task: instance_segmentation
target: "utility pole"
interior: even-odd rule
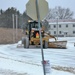
[[[18,32],[17,30],[18,26],[18,15],[16,13],[16,40],[17,42]]]
[[[57,18],[57,41],[58,39],[58,16]]]
[[[39,29],[40,36],[40,40],[41,48],[42,60],[43,67],[44,75],[46,75],[45,70],[44,59],[44,55],[42,43],[42,38],[41,33],[40,20],[40,16],[39,11],[38,0],[36,0],[36,5],[37,17]]]
[[[14,14],[12,14],[13,24],[13,43],[15,43],[15,35],[14,24]]]

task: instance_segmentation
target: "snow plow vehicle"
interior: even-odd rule
[[[22,43],[24,46],[24,48],[29,48],[31,46],[37,46],[35,47],[40,46],[40,38],[39,29],[38,22],[36,21],[29,21],[27,25],[27,28],[25,37],[22,38]],[[44,48],[66,48],[67,41],[57,41],[55,37],[54,36],[49,34],[50,33],[45,32],[42,24],[40,22],[41,31],[42,41],[41,39],[43,47]],[[49,41],[49,39],[53,39],[56,41]]]

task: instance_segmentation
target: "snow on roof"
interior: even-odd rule
[[[75,22],[75,19],[58,19],[58,22]],[[57,19],[48,19],[50,20],[46,20],[49,22],[57,22]]]
[[[75,19],[57,19],[59,20],[55,19],[50,19],[46,21],[50,22],[48,23],[51,24],[56,24],[58,21],[58,24],[62,24],[65,23],[66,24],[75,23]]]

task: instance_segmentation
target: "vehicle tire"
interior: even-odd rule
[[[26,48],[29,48],[29,39],[30,38],[26,37]]]
[[[48,43],[49,42],[45,41],[43,43],[43,48],[48,48]]]
[[[22,44],[24,44],[24,48],[29,48],[29,41],[28,37],[23,37],[22,40]]]

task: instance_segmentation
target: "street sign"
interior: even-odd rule
[[[27,4],[26,5],[26,11],[27,15],[33,19],[33,20],[37,20],[37,15],[36,4],[36,0],[29,0]],[[46,16],[47,15],[49,10],[48,6],[48,2],[45,0],[38,0],[38,4],[39,10],[40,20],[43,20]]]
[[[51,68],[49,60],[44,60],[43,65],[44,63],[45,69],[45,73],[50,73],[51,72]]]

